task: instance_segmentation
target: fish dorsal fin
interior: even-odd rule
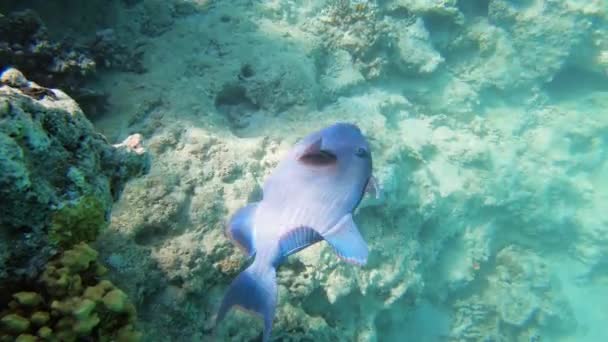
[[[339,257],[350,263],[358,265],[364,265],[367,261],[368,253],[368,248],[357,227],[352,218],[350,213],[342,217],[339,222],[328,231],[323,234],[323,238],[334,248]]]
[[[319,241],[324,240],[322,236],[314,230],[308,227],[298,227],[291,230],[280,238],[279,242],[280,252],[281,257],[284,258],[301,250]]]
[[[337,156],[331,152],[326,150],[322,150],[323,141],[321,137],[313,143],[307,146],[299,156],[298,159],[303,164],[311,166],[325,166],[334,165],[337,161]]]
[[[253,256],[255,254],[254,235],[252,222],[252,218],[255,213],[257,207],[257,203],[252,203],[241,208],[232,216],[227,226],[226,233],[235,244],[237,246],[249,257]]]
[[[323,142],[321,137],[320,137],[308,145],[301,154],[303,155],[308,154],[315,154],[320,152]]]

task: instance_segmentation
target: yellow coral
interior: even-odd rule
[[[68,267],[71,271],[75,273],[83,271],[89,268],[90,264],[96,260],[98,256],[97,252],[86,244],[85,243],[81,243],[76,245],[70,250],[64,252],[62,258],[61,256],[60,262],[63,266]]]
[[[15,341],[18,342],[36,342],[37,340],[38,339],[34,336],[29,334],[20,334]]]
[[[96,303],[88,299],[83,299],[74,307],[73,312],[74,316],[78,319],[84,319],[89,316],[96,306]]]
[[[30,320],[33,323],[38,326],[41,326],[45,324],[49,321],[50,317],[49,313],[44,311],[36,311],[31,315]]]
[[[17,333],[26,331],[30,327],[30,322],[25,318],[17,314],[9,314],[5,316],[0,320],[3,327],[7,329],[8,331]]]
[[[40,336],[42,338],[47,339],[51,336],[52,332],[52,331],[49,327],[45,326],[43,327],[41,327],[38,331],[38,336]]]
[[[134,330],[132,326],[128,325],[123,327],[118,331],[117,336],[117,341],[120,342],[135,342],[140,340],[142,335],[140,332]]]
[[[33,292],[21,292],[13,294],[13,298],[15,298],[19,304],[26,306],[35,306],[39,304],[41,302],[42,298],[37,293]]]
[[[136,313],[126,294],[107,280],[98,280],[99,274],[104,272],[104,267],[97,263],[97,252],[85,243],[79,243],[49,263],[40,278],[41,289],[31,289],[13,294],[14,300],[9,303],[8,312],[0,312],[0,341],[36,341],[40,339],[64,341],[76,341],[84,337],[95,340],[132,342],[141,340],[141,334],[133,328]]]
[[[109,282],[105,280],[94,286],[87,287],[83,295],[86,298],[96,301],[101,301],[104,295],[112,286]]]
[[[127,296],[122,290],[116,289],[107,293],[103,298],[103,302],[106,307],[110,310],[116,312],[124,312],[127,302]]]

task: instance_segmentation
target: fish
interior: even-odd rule
[[[353,213],[367,192],[376,197],[380,194],[379,185],[372,173],[372,158],[370,145],[358,126],[351,123],[339,122],[305,136],[290,149],[263,183],[261,200],[247,205],[237,210],[228,221],[225,233],[234,243],[253,262],[235,278],[229,286],[217,312],[215,326],[217,327],[233,307],[258,315],[263,319],[263,342],[269,341],[278,298],[276,278],[277,269],[288,257],[318,242],[326,241],[342,260],[361,267],[367,263],[369,249],[353,219]]]

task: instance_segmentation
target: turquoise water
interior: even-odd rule
[[[271,340],[281,341],[608,341],[608,218],[608,109],[608,1],[501,0],[271,1],[144,0],[76,3],[30,1],[0,5],[1,14],[28,7],[36,10],[47,27],[50,40],[75,42],[87,49],[103,38],[110,42],[97,52],[95,71],[77,84],[98,93],[99,98],[66,89],[79,103],[96,129],[113,144],[139,132],[152,159],[149,172],[129,181],[112,207],[111,221],[93,244],[109,271],[107,276],[135,302],[142,341],[211,341],[217,309],[230,283],[248,262],[224,234],[225,223],[238,208],[260,198],[260,186],[299,138],[340,120],[357,124],[371,143],[374,174],[384,191],[380,200],[366,195],[353,218],[369,248],[368,264],[360,268],[341,261],[325,241],[293,255],[277,270],[278,302]],[[214,333],[218,341],[261,341],[262,321],[252,315],[234,310]],[[34,81],[50,88],[67,88],[56,78]],[[15,64],[31,81],[35,71]],[[0,232],[5,242],[23,238]]]

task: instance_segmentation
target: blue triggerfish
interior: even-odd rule
[[[264,183],[262,200],[242,207],[231,218],[227,226],[226,233],[249,258],[255,257],[250,266],[237,276],[231,284],[220,306],[216,320],[216,327],[233,306],[261,315],[264,323],[263,340],[268,341],[270,337],[277,299],[276,268],[290,255],[323,240],[329,243],[341,259],[357,265],[365,265],[368,257],[368,247],[353,220],[352,214],[359,204],[365,192],[378,193],[377,185],[372,173],[372,159],[369,144],[357,126],[346,123],[337,123],[305,137],[291,149]]]

